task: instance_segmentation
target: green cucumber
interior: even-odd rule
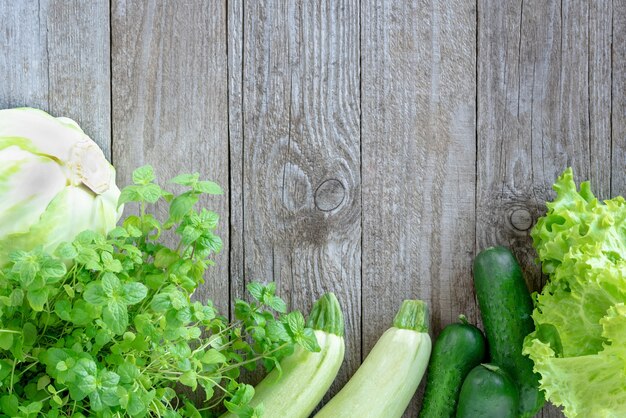
[[[467,374],[484,360],[486,349],[485,339],[481,331],[476,327],[468,323],[464,316],[460,317],[462,323],[454,323],[445,327],[436,340],[434,344],[428,368],[428,373],[425,393],[419,418],[450,418],[454,416],[461,386]]]
[[[472,369],[464,381],[460,393],[456,416],[458,418],[517,418],[519,406],[519,393],[510,376],[503,370],[492,364],[483,364]]]
[[[488,341],[491,361],[506,371],[517,385],[520,395],[519,414],[521,418],[533,417],[545,403],[544,393],[539,390],[539,375],[533,372],[533,362],[521,353],[525,336],[535,330],[532,318],[533,303],[519,264],[509,249],[499,246],[485,249],[477,255],[474,261],[474,281],[477,299],[481,312],[486,336]]]

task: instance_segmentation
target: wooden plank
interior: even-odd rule
[[[211,299],[221,311],[227,313],[229,305],[228,252],[229,199],[228,194],[227,83],[226,30],[225,1],[207,2],[198,0],[186,2],[136,2],[114,1],[112,11],[113,139],[113,155],[122,185],[128,183],[133,169],[144,164],[152,164],[158,177],[163,183],[179,173],[196,172],[219,183],[227,193],[220,197],[203,199],[200,203],[222,216],[218,232],[224,243],[224,251],[213,258],[218,264],[210,269],[204,285],[199,288],[194,297],[201,300]]]
[[[497,243],[512,247],[525,270],[528,283],[532,290],[541,288],[543,281],[539,268],[533,261],[536,257],[529,236],[529,231],[537,217],[545,212],[545,202],[553,197],[551,186],[559,174],[568,166],[572,166],[577,180],[590,179],[601,196],[609,192],[610,166],[610,121],[606,115],[610,115],[610,70],[607,50],[611,38],[606,28],[612,10],[606,5],[589,6],[588,2],[500,1],[481,0],[478,4],[478,103],[477,250]],[[563,416],[554,407],[546,407],[543,412],[544,417]]]
[[[474,251],[475,140],[475,96],[476,18],[473,4],[463,1],[409,3],[372,0],[362,2],[362,79],[363,273],[363,354],[367,354],[384,329],[389,327],[402,299],[417,298],[427,301],[431,312],[431,334],[437,335],[443,326],[454,321],[463,312],[473,322],[478,316],[473,296],[470,266]],[[416,400],[407,412],[407,416],[416,416],[418,404]]]
[[[231,301],[244,298],[245,281],[244,276],[244,260],[245,256],[244,233],[244,180],[243,176],[244,162],[244,156],[243,149],[244,145],[243,100],[243,69],[244,5],[243,0],[229,0],[228,5],[228,34],[227,38],[228,46],[228,114],[229,118],[230,196],[230,285]],[[231,309],[230,316],[233,317],[234,303],[231,303]]]
[[[43,109],[55,116],[65,116],[76,120],[87,134],[99,144],[106,156],[110,159],[110,120],[109,3],[105,1],[29,1],[16,2],[4,1],[0,10],[0,19],[3,27],[0,33],[0,69],[3,79],[0,85],[0,108],[27,106]]]
[[[603,199],[611,197],[611,180],[614,172],[611,168],[612,148],[612,122],[611,118],[612,110],[612,70],[611,66],[612,52],[612,27],[613,13],[612,2],[603,1],[599,2],[589,2],[588,26],[588,84],[589,116],[590,131],[589,135],[590,151],[590,177],[594,192],[598,197]]]
[[[625,168],[626,164],[626,56],[623,51],[626,51],[626,8],[622,7],[615,7],[613,11],[612,28],[612,46],[611,50],[612,78],[612,93],[611,100],[612,106],[611,110],[612,118],[612,171],[611,196],[619,195],[626,196],[626,172]]]
[[[233,30],[243,29],[243,34],[235,35],[230,44],[231,68],[243,63],[242,77],[231,78],[231,160],[242,158],[243,166],[232,166],[243,174],[233,173],[233,179],[242,179],[243,185],[237,200],[232,200],[232,209],[243,223],[243,251],[232,254],[243,259],[233,261],[233,266],[243,265],[243,277],[233,277],[235,294],[240,295],[245,284],[252,280],[277,281],[280,295],[285,296],[290,306],[308,312],[313,300],[326,291],[335,291],[344,311],[346,320],[346,359],[331,393],[342,386],[360,363],[360,245],[359,42],[359,16],[357,2],[286,2],[277,0],[233,5],[239,14],[231,19]]]

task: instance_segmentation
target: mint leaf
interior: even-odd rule
[[[276,283],[274,282],[270,282],[265,286],[266,292],[270,295],[275,295],[276,289]]]
[[[139,185],[146,185],[154,181],[155,177],[153,167],[150,165],[145,165],[134,170],[132,174],[132,179],[134,184]]]
[[[48,288],[38,289],[40,290],[27,291],[27,299],[32,309],[36,312],[40,312],[44,310],[45,305],[48,300]]]
[[[208,250],[216,253],[220,251],[223,247],[223,243],[220,237],[210,232],[206,231],[198,240],[202,247]]]
[[[40,290],[46,287],[47,282],[45,278],[40,274],[36,274],[38,275],[35,275],[33,280],[27,285],[29,286],[24,286],[24,289],[29,291],[34,290]]]
[[[19,307],[23,303],[24,297],[24,291],[18,288],[17,288],[12,291],[10,296],[11,306],[15,307]]]
[[[101,283],[93,282],[88,284],[83,294],[84,300],[91,304],[98,305],[104,305],[107,301],[109,297],[105,292]]]
[[[139,368],[135,365],[128,362],[124,362],[118,366],[117,371],[121,382],[126,383],[131,383],[140,376],[140,372]]]
[[[70,381],[67,386],[69,387],[71,397],[76,400],[79,401],[93,393],[97,390],[97,381],[96,377],[97,369],[95,361],[83,358],[78,361],[73,368],[73,373],[78,377]],[[60,362],[57,364],[63,364],[66,362]]]
[[[206,352],[205,352],[201,359],[201,362],[205,364],[217,364],[226,362],[226,358],[222,353],[215,349],[210,349]]]
[[[229,401],[228,403],[236,410],[248,404],[252,399],[255,393],[254,389],[251,385],[245,384],[240,384],[235,393]],[[227,407],[230,412],[234,412],[232,409]]]
[[[181,375],[179,381],[182,384],[192,388],[195,391],[197,387],[197,376],[195,372],[196,371],[189,370]]]
[[[12,268],[12,272],[19,274],[19,278],[21,283],[23,287],[28,287],[32,282],[35,278],[39,270],[39,266],[37,258],[28,254],[22,256],[20,252],[18,253],[13,253],[15,257],[18,254],[20,255],[20,261],[15,263]]]
[[[198,198],[197,196],[189,193],[185,193],[174,198],[170,204],[170,217],[172,221],[177,222],[181,220],[184,216],[188,214],[197,202]]]
[[[197,173],[193,173],[195,174],[185,174],[179,175],[170,180],[170,183],[178,184],[186,186],[192,186],[197,183],[199,178],[199,174]]]
[[[194,191],[206,194],[219,195],[223,194],[223,191],[220,186],[215,183],[211,181],[198,181],[193,187]]]
[[[286,313],[287,309],[287,306],[285,302],[280,298],[276,296],[273,296],[268,299],[265,303],[277,312],[282,313]]]
[[[37,340],[38,332],[36,326],[30,322],[26,322],[23,326],[22,331],[23,345],[27,347],[32,347]]]
[[[71,303],[67,300],[60,300],[56,302],[54,311],[59,318],[65,321],[71,321],[71,308],[72,310]]]
[[[3,330],[0,334],[0,348],[4,350],[8,350],[12,347],[14,339],[14,333],[9,330]]]
[[[154,390],[152,394],[146,393],[142,394],[138,391],[134,391],[132,392],[125,392],[125,397],[124,395],[120,396],[120,404],[127,412],[131,416],[138,416],[143,414],[148,408],[154,397]]]
[[[121,288],[121,283],[118,277],[112,273],[108,272],[103,275],[101,283],[101,287],[104,294],[110,298],[114,297],[114,296]]]
[[[182,324],[186,324],[192,321],[192,315],[191,310],[188,306],[184,308],[179,310],[176,314],[176,319],[182,323]]]
[[[182,240],[183,244],[188,245],[192,243],[202,236],[203,232],[201,229],[194,228],[193,226],[189,225],[185,227],[184,227],[181,233],[180,233]]]
[[[209,211],[203,208],[199,216],[199,222],[205,230],[215,229],[217,227],[219,220],[219,215],[213,211]]]
[[[128,186],[123,188],[118,199],[118,207],[124,204],[131,202],[138,202],[142,200],[142,196],[141,195],[139,186]]]
[[[271,321],[267,323],[266,329],[267,337],[273,341],[290,341],[291,338],[284,324],[278,321]]]
[[[172,304],[170,300],[169,294],[165,293],[161,293],[154,296],[151,302],[150,306],[154,311],[159,312],[163,312],[171,308]]]
[[[24,260],[25,260],[31,256],[28,252],[21,250],[13,250],[9,255],[9,260],[14,263],[17,264]]]
[[[8,394],[0,397],[0,410],[5,414],[12,416],[18,416],[19,404],[19,399],[13,394]]]
[[[154,265],[158,268],[166,268],[170,266],[175,262],[179,260],[179,256],[176,252],[164,247],[159,250],[156,254],[154,261]]]
[[[108,252],[102,252],[101,257],[102,265],[105,271],[114,273],[118,273],[122,271],[122,266],[120,260],[114,259],[112,254]]]
[[[59,278],[65,275],[67,270],[65,264],[60,260],[49,257],[46,257],[40,265],[40,270],[42,275],[46,277],[55,278]]]
[[[142,186],[138,189],[138,193],[141,197],[141,200],[148,203],[156,203],[160,199],[163,194],[163,190],[159,186],[155,184],[147,184],[149,185]]]
[[[303,315],[299,311],[295,311],[286,315],[285,319],[290,330],[294,335],[298,335],[304,332],[305,321]]]
[[[44,375],[40,377],[37,382],[37,388],[38,390],[42,390],[46,388],[50,383],[51,381],[49,376],[45,375]]]
[[[255,300],[260,301],[262,297],[264,289],[263,285],[257,282],[251,282],[246,285],[246,289]]]
[[[78,254],[75,259],[78,263],[83,265],[87,268],[91,270],[100,270],[100,258],[97,252],[92,248],[81,247],[83,246],[77,248]]]
[[[109,237],[114,238],[128,238],[129,236],[128,232],[122,227],[118,226],[109,231]]]
[[[120,377],[120,376],[113,372],[109,371],[104,371],[99,374],[99,380],[101,387],[105,389],[109,388],[113,388],[118,384]]]
[[[20,405],[19,410],[27,416],[25,417],[30,417],[31,415],[35,416],[40,412],[43,407],[43,403],[39,401],[34,401],[25,406],[21,406]]]
[[[106,306],[103,311],[103,318],[104,322],[107,326],[112,331],[117,335],[123,334],[126,330],[128,326],[128,314],[127,309],[125,304],[121,302],[113,300],[110,300]]]
[[[63,242],[57,247],[54,254],[60,259],[69,260],[73,260],[78,254],[75,248],[71,243],[67,242]]]
[[[85,378],[90,376],[95,377],[97,372],[97,365],[93,360],[85,358],[81,358],[76,364],[74,368],[74,372],[80,377]],[[95,390],[95,381],[92,389]]]
[[[136,282],[131,282],[123,284],[123,290],[122,301],[128,305],[132,305],[140,302],[146,297],[148,290],[146,286],[140,283]]]
[[[313,330],[311,328],[307,328],[296,338],[296,342],[308,351],[313,352],[319,352],[320,348]]]

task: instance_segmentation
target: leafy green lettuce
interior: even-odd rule
[[[626,202],[622,196],[601,202],[593,195],[588,182],[582,183],[578,191],[573,179],[572,169],[567,169],[558,179],[554,187],[557,195],[554,201],[547,203],[548,213],[539,220],[531,233],[544,273],[549,274],[549,281],[540,294],[536,295],[533,317],[537,329],[525,339],[524,352],[534,361],[535,371],[541,374],[541,387],[552,404],[562,407],[567,417],[626,417],[626,298]]]

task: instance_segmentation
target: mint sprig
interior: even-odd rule
[[[194,174],[178,176],[171,181],[178,193],[167,191],[157,184],[151,166],[144,166],[133,172],[133,183],[122,191],[119,203],[139,209],[106,236],[90,231],[79,234],[73,242],[60,245],[52,255],[40,250],[11,253],[11,263],[0,271],[0,417],[180,417],[209,416],[226,408],[244,417],[260,416],[263,410],[247,406],[255,390],[239,380],[241,369],[272,368],[298,344],[311,351],[319,349],[312,330],[306,327],[301,312],[288,312],[285,302],[277,296],[275,284],[249,283],[250,301],[236,300],[234,320],[230,321],[219,314],[211,301],[191,301],[191,294],[203,281],[213,255],[222,249],[222,241],[215,232],[220,217],[206,208],[196,208],[201,196],[221,194],[219,186]],[[179,384],[204,393],[208,403],[198,408],[174,390]],[[160,219],[151,208],[155,203],[168,205],[166,219]],[[169,245],[160,237],[167,229],[179,238],[174,245]]]

